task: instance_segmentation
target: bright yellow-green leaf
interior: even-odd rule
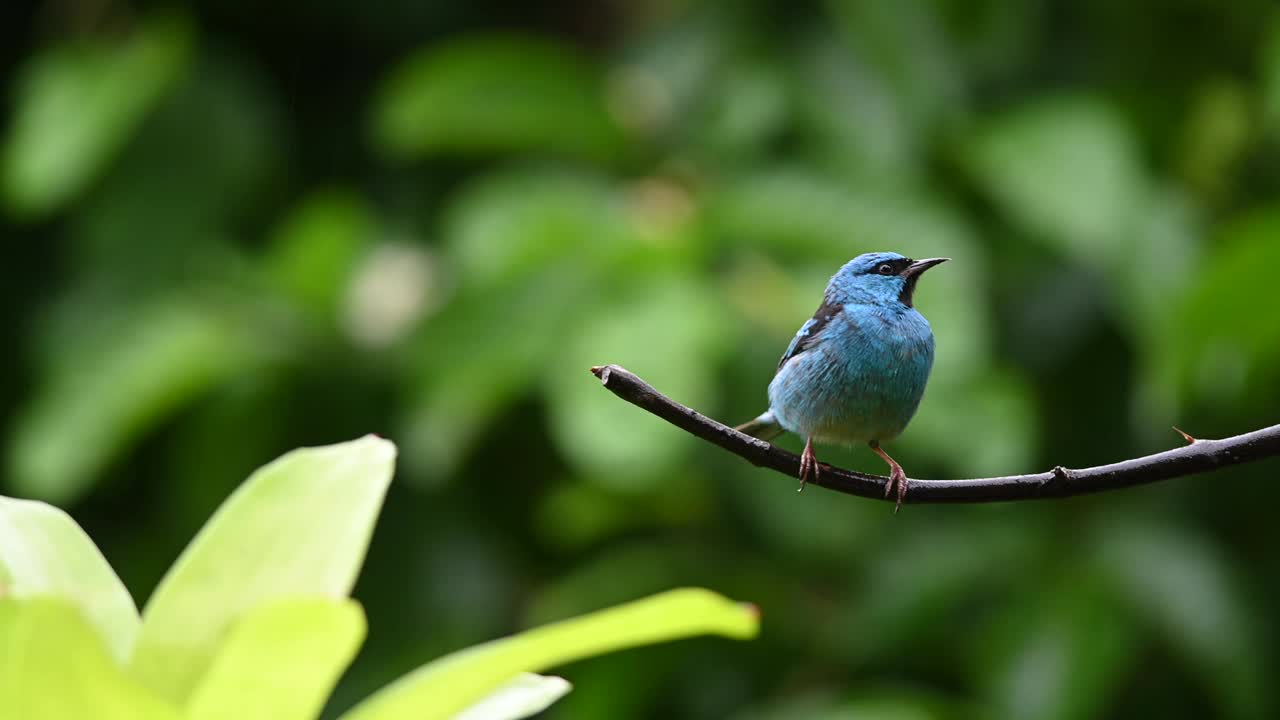
[[[186,708],[187,720],[308,720],[317,717],[339,676],[353,658],[364,636],[365,620],[360,607],[354,601],[323,598],[307,598],[274,603],[249,612],[233,626]]]
[[[346,720],[430,720],[451,718],[517,675],[624,648],[702,634],[716,634],[739,639],[752,638],[758,630],[758,611],[752,606],[734,602],[704,589],[680,589],[535,629],[451,654],[416,670],[376,694],[342,717]]]
[[[522,673],[512,680],[454,717],[453,720],[518,720],[540,712],[570,691],[572,686],[563,678],[552,676],[543,676],[531,673]]]
[[[17,214],[35,216],[48,213],[72,198],[96,176],[131,136],[147,113],[175,81],[186,63],[192,41],[188,24],[171,16],[144,22],[128,40],[120,44],[94,43],[69,44],[52,47],[33,57],[20,76],[14,118],[3,143],[0,187],[5,203]]]
[[[40,596],[56,597],[77,607],[96,628],[116,662],[125,663],[133,646],[139,623],[138,613],[132,598],[94,543],[68,515],[59,509],[40,502],[0,497],[0,597],[26,598]]]
[[[161,582],[146,607],[131,671],[146,685],[173,702],[185,702],[202,678],[232,624],[248,611],[267,601],[299,595],[318,595],[331,598],[345,598],[357,576],[392,472],[396,450],[394,444],[371,435],[357,441],[292,451],[255,472],[215,513]]]
[[[131,680],[111,658],[93,628],[73,605],[54,599],[0,600],[0,717],[27,720],[176,720],[178,712]]]

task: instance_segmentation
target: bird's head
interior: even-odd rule
[[[950,258],[934,258],[914,260],[892,252],[874,252],[860,255],[847,263],[832,277],[827,289],[828,299],[841,303],[857,303],[878,304],[898,302],[910,307],[916,283],[920,275],[930,268]]]

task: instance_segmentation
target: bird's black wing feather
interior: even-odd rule
[[[778,364],[778,370],[790,359],[814,346],[817,342],[817,336],[842,310],[842,306],[824,299],[823,304],[818,308],[813,317],[802,326],[785,351]]]

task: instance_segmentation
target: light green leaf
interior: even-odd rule
[[[752,638],[758,630],[758,613],[754,607],[732,602],[705,589],[679,589],[536,629],[454,653],[429,664],[404,677],[374,695],[344,716],[342,720],[442,720],[451,718],[521,672],[528,672],[619,649],[708,633],[740,639]]]
[[[54,599],[0,600],[0,713],[6,718],[28,720],[178,720],[178,712],[134,683],[111,658],[91,626],[72,605]]]
[[[1103,265],[1126,246],[1125,231],[1131,227],[1148,188],[1133,134],[1114,110],[1099,100],[1088,98],[1059,98],[1009,112],[984,124],[961,144],[961,159],[978,184],[1013,222],[1032,236],[1077,259]]]
[[[621,125],[641,136],[661,138],[674,131],[678,132],[697,120],[697,114],[709,106],[722,105],[713,96],[725,80],[722,71],[741,66],[746,59],[732,56],[735,27],[708,5],[685,14],[684,22],[659,25],[628,39],[623,57],[608,79],[609,110]]]
[[[633,239],[616,188],[596,177],[558,172],[524,170],[493,175],[468,186],[450,207],[446,224],[446,241],[449,258],[456,265],[460,284],[499,287],[538,272],[545,272],[554,263],[568,263],[584,268],[602,261]]]
[[[388,153],[401,159],[443,153],[480,153],[529,150],[550,151],[610,161],[622,147],[622,136],[607,112],[602,80],[591,65],[567,48],[546,40],[503,36],[486,36],[431,46],[409,57],[391,72],[375,101],[372,127],[375,142]]]
[[[725,75],[707,89],[714,95],[694,141],[719,157],[728,160],[748,160],[766,152],[770,142],[788,129],[790,107],[787,80],[781,69],[764,62],[745,60],[728,64],[724,69]]]
[[[466,187],[451,206],[445,223],[446,263],[455,270],[459,291],[439,313],[426,322],[415,353],[418,389],[403,432],[405,462],[413,464],[414,475],[438,484],[450,475],[497,413],[528,391],[561,343],[560,328],[598,297],[603,268],[640,244],[631,231],[617,190],[598,177],[523,169],[494,175]],[[638,263],[627,263],[632,273]]]
[[[918,158],[930,129],[945,114],[958,112],[963,106],[963,71],[945,33],[940,12],[935,3],[888,3],[875,0],[834,0],[827,3],[834,27],[840,32],[842,42],[818,49],[812,64],[815,87],[810,90],[810,115],[819,121],[817,127],[828,141],[828,147],[836,152],[852,152],[855,168],[881,175],[921,165]]]
[[[587,478],[618,489],[644,488],[673,471],[693,446],[693,439],[613,399],[586,375],[591,366],[614,362],[623,364],[690,407],[714,408],[716,367],[731,338],[717,299],[691,278],[679,276],[652,284],[645,292],[610,304],[599,302],[563,341],[559,359],[549,364],[546,391],[553,437]]]
[[[85,491],[99,471],[131,442],[192,398],[243,368],[252,354],[245,334],[217,309],[177,300],[164,300],[142,306],[127,317],[104,320],[113,332],[101,333],[76,348],[77,354],[60,358],[16,420],[8,461],[14,488],[20,494],[66,503]]]
[[[876,70],[859,57],[854,56],[843,46],[830,40],[809,45],[800,55],[799,82],[796,92],[799,118],[817,139],[823,154],[820,160],[826,162],[837,161],[840,168],[856,172],[899,173],[916,167],[923,144],[918,124],[907,122],[910,116]]]
[[[264,260],[265,273],[269,282],[308,311],[333,322],[341,291],[345,286],[358,257],[374,238],[376,230],[372,214],[361,197],[349,192],[333,190],[313,193],[292,210],[275,230],[270,241],[271,248]]]
[[[116,662],[124,663],[132,650],[139,623],[138,612],[129,593],[96,546],[72,518],[59,509],[40,502],[0,497],[0,597],[26,598],[40,596],[54,596],[77,607],[96,628]]]
[[[543,676],[531,673],[521,673],[512,680],[454,717],[453,720],[517,720],[531,716],[543,710],[570,691],[572,687],[564,678],[553,676]]]
[[[187,720],[308,720],[317,717],[340,674],[352,660],[365,634],[365,621],[361,609],[354,601],[323,598],[278,601],[251,611],[233,625],[185,709]]]
[[[190,55],[191,32],[187,22],[166,15],[141,24],[129,39],[117,45],[100,42],[57,45],[33,57],[20,75],[14,118],[4,140],[1,188],[6,205],[18,215],[34,217],[49,213],[74,197],[97,176],[132,135],[146,115],[177,79]]]
[[[292,451],[255,472],[215,513],[160,583],[144,610],[143,623],[131,669],[149,688],[176,702],[184,702],[197,686],[232,624],[248,611],[267,601],[299,595],[345,598],[357,576],[392,472],[396,452],[394,444],[371,435],[357,441]]]

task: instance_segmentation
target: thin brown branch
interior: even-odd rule
[[[1184,434],[1191,443],[1165,452],[1084,469],[1069,469],[1059,466],[1042,473],[986,478],[949,480],[910,480],[906,503],[974,503],[1067,497],[1128,487],[1199,473],[1280,455],[1280,424],[1240,435],[1216,440],[1194,439]],[[758,466],[767,467],[794,478],[798,477],[800,458],[765,441],[743,434],[668,398],[634,374],[615,364],[590,368],[606,388],[619,397],[704,440],[731,452]],[[860,473],[821,463],[819,479],[814,484],[840,492],[872,499],[884,499],[887,477]]]

